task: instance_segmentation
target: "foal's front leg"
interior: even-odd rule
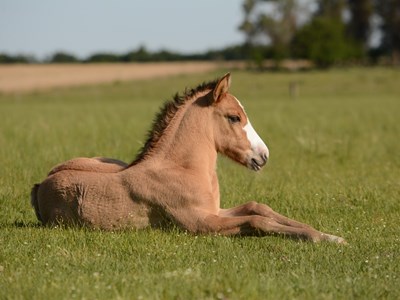
[[[254,215],[231,216],[222,216],[210,213],[206,210],[189,208],[168,209],[169,218],[171,221],[180,227],[190,232],[203,234],[218,233],[224,235],[247,235],[262,234],[266,235],[271,234],[278,234],[309,240],[316,242],[321,241],[321,233],[314,229],[294,227],[283,225],[271,218],[253,214]]]
[[[249,234],[277,234],[314,241],[314,242],[322,241],[321,233],[314,229],[306,228],[302,228],[283,225],[268,217],[264,217],[259,215],[251,215],[227,217],[212,215],[208,215],[205,219],[204,225],[200,224],[199,230],[204,233],[211,232],[219,233],[224,235]]]
[[[343,244],[346,244],[346,242],[343,238],[336,236],[320,232],[311,226],[294,220],[284,216],[274,211],[272,208],[265,204],[261,204],[254,201],[232,208],[226,209],[221,209],[219,214],[220,216],[231,217],[239,216],[256,215],[266,217],[271,219],[277,223],[285,226],[304,229],[310,232],[315,236],[319,236],[319,240],[325,240]]]

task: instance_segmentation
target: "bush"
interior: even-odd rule
[[[19,55],[15,55],[15,56],[2,53],[0,53],[0,64],[14,64],[21,63],[25,64],[28,63],[32,63],[36,62],[35,58],[31,56]]]
[[[115,62],[119,62],[120,60],[119,56],[115,54],[109,53],[96,53],[98,54],[91,55],[87,60],[86,58],[85,62],[92,63],[104,63]]]
[[[345,28],[343,23],[330,18],[314,18],[311,23],[307,24],[298,31],[294,38],[292,45],[292,52],[294,57],[299,58],[311,59],[318,67],[328,67],[336,63],[343,62],[354,59],[358,59],[362,57],[362,48],[354,42],[348,39],[345,35]]]
[[[78,59],[74,56],[70,54],[63,52],[57,52],[50,58],[49,62],[52,63],[74,63],[78,62]]]

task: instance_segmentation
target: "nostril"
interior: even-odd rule
[[[268,157],[266,153],[263,153],[261,156],[261,157],[263,161],[263,165],[265,165],[267,163],[268,159]]]
[[[267,161],[267,157],[263,156],[265,155],[260,155],[258,159],[254,158],[251,159],[252,165],[256,167],[256,168],[260,168],[264,166],[265,165]]]

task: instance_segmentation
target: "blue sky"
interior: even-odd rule
[[[80,57],[85,57],[95,52],[106,51],[118,53],[123,53],[144,45],[150,50],[168,49],[186,53],[200,52],[210,49],[217,49],[226,46],[243,42],[244,37],[237,29],[243,17],[241,7],[243,0],[203,0],[197,1],[181,0],[43,0],[0,0],[0,52],[5,52],[9,54],[31,54],[43,59],[57,51],[66,51]]]

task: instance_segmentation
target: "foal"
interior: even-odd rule
[[[255,171],[259,171],[266,163],[269,155],[268,148],[255,131],[238,99],[228,92],[230,85],[230,75],[228,74],[219,80],[202,85],[167,103],[157,117],[145,145],[135,160],[129,166],[119,161],[102,158],[78,158],[56,166],[42,183],[36,184],[32,190],[32,202],[39,220],[44,224],[75,224],[108,230],[128,228],[163,227],[172,223],[192,233],[218,233],[224,235],[251,234],[278,234],[310,240],[316,242],[324,240],[340,243],[346,243],[343,238],[320,232],[310,226],[290,219],[275,212],[267,205],[253,202],[227,209],[220,208],[219,186],[216,170],[217,153],[222,153],[237,162]]]

